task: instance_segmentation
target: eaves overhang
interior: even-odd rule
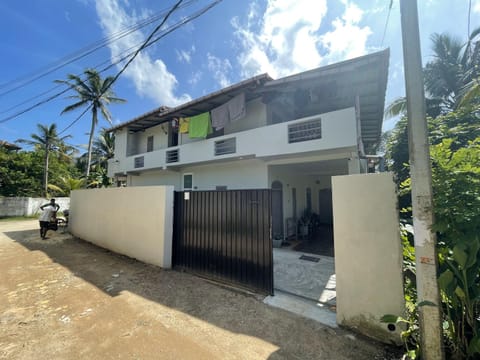
[[[382,129],[390,52],[388,48],[381,51],[296,74],[276,80],[267,81],[258,91],[266,96],[270,94],[292,92],[299,88],[315,88],[325,97],[318,99],[321,104],[321,112],[329,112],[353,106],[358,101],[358,106],[362,140],[366,144],[373,144],[379,141]]]
[[[108,129],[105,131],[110,132],[126,128],[130,131],[134,132],[143,131],[147,129],[169,121],[175,118],[193,116],[213,109],[227,102],[244,91],[246,98],[246,102],[261,96],[253,91],[262,86],[265,82],[273,79],[266,73],[251,78],[225,88],[202,97],[193,100],[173,108],[163,106],[141,115],[131,120]]]

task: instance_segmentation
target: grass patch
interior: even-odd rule
[[[38,217],[37,215],[34,215],[30,216],[20,216],[0,217],[0,222],[18,221],[27,220],[31,220],[38,219]]]

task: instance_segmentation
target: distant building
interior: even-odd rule
[[[14,144],[10,143],[6,141],[0,140],[0,148],[3,148],[7,150],[8,151],[17,151],[21,149],[22,148]]]

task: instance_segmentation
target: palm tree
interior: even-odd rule
[[[92,116],[91,123],[91,129],[89,135],[89,139],[87,157],[86,178],[88,178],[90,171],[93,142],[95,128],[98,123],[98,113],[100,112],[105,120],[111,124],[111,115],[107,107],[111,103],[122,103],[127,101],[117,97],[111,88],[114,78],[110,76],[102,79],[97,71],[93,69],[84,70],[85,80],[76,75],[68,74],[68,80],[57,80],[56,82],[65,84],[75,91],[77,95],[71,96],[79,100],[75,103],[68,106],[61,112],[63,114],[85,106],[91,109]]]
[[[112,132],[108,132],[103,128],[99,135],[94,139],[93,146],[93,153],[95,158],[94,162],[100,165],[102,168],[107,169],[108,160],[114,157],[114,153],[115,137]]]
[[[425,88],[430,97],[441,99],[442,104],[448,112],[455,109],[463,86],[465,85],[464,81],[465,67],[465,58],[462,53],[464,46],[460,40],[447,34],[438,34],[436,33],[431,36],[433,55],[433,60],[429,62],[425,65],[424,72]]]
[[[467,42],[464,43],[448,34],[433,34],[431,38],[432,42],[433,60],[427,63],[424,68],[424,76],[426,95],[427,115],[435,117],[442,113],[447,113],[456,109],[466,103],[466,101],[471,102],[473,97],[478,96],[478,80],[480,73],[480,40],[478,40],[480,33],[480,27],[472,31]],[[385,110],[385,117],[391,117],[406,113],[406,98],[398,98],[391,103]]]
[[[464,55],[466,58],[465,62],[469,64],[469,71],[466,75],[467,80],[470,80],[463,90],[463,95],[459,106],[474,105],[480,105],[480,40],[474,41],[480,37],[480,27],[473,31],[469,38]]]
[[[75,190],[80,189],[84,186],[85,182],[85,179],[78,179],[67,176],[69,177],[64,177],[60,178],[60,183],[58,186],[53,184],[48,184],[48,188],[56,192],[61,195],[71,196],[70,195],[71,191]]]
[[[17,142],[26,144],[34,146],[38,149],[42,149],[44,152],[44,169],[43,184],[44,196],[47,197],[48,191],[48,181],[49,159],[50,153],[53,151],[57,151],[61,148],[69,149],[64,143],[64,140],[72,136],[68,135],[61,137],[57,134],[57,125],[54,123],[49,126],[40,124],[37,124],[37,126],[39,133],[30,135],[32,140],[25,139],[21,139],[17,140]]]

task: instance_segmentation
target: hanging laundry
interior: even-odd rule
[[[210,114],[211,113],[207,112],[190,118],[189,127],[189,138],[206,138],[208,134],[212,133],[212,130],[210,118]]]
[[[189,132],[189,124],[190,118],[180,118],[179,121],[180,125],[179,130],[180,133],[184,134]]]
[[[216,108],[211,111],[211,116],[212,126],[216,129],[214,130],[219,130],[225,127],[225,126],[230,120],[229,112],[228,103],[226,103]]]
[[[227,103],[229,111],[230,121],[236,121],[241,119],[245,117],[246,115],[245,95],[246,94],[242,93],[233,98]]]

